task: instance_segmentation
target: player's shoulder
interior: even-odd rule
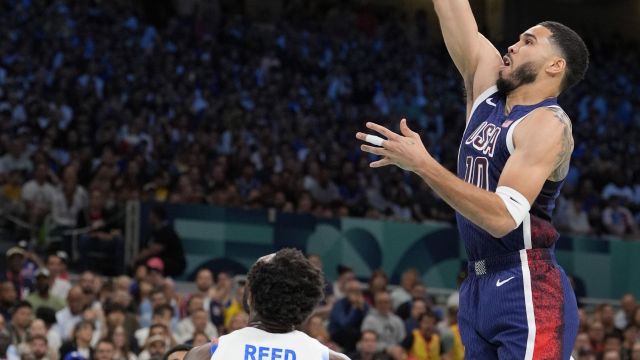
[[[553,136],[555,134],[559,136],[564,136],[567,132],[571,133],[572,125],[571,120],[565,111],[559,106],[553,106],[539,107],[534,110],[524,119],[519,127],[520,132],[526,132],[528,136],[543,137]]]

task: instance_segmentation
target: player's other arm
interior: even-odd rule
[[[497,238],[503,237],[518,227],[522,220],[517,218],[508,208],[517,208],[522,202],[517,195],[522,195],[529,205],[535,201],[547,179],[560,180],[566,176],[568,169],[570,156],[573,149],[570,121],[561,109],[544,108],[535,111],[519,124],[515,130],[513,138],[515,149],[506,164],[499,180],[498,188],[510,190],[502,195],[481,189],[461,180],[440,165],[429,156],[428,162],[416,172],[455,209],[469,220]],[[512,197],[511,189],[517,192]],[[529,209],[525,207],[525,216]]]
[[[497,81],[499,67],[502,62],[500,54],[496,49],[484,36],[479,33],[477,24],[473,14],[468,0],[433,0],[439,21],[446,47],[456,67],[463,77],[467,95],[467,104],[469,113],[472,104],[476,97]]]

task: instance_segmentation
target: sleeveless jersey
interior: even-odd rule
[[[252,327],[247,327],[223,336],[218,339],[217,346],[212,347],[212,355],[211,360],[329,360],[329,349],[318,341],[299,331],[294,331],[287,333],[271,333]]]
[[[505,98],[497,93],[497,86],[488,89],[475,100],[459,149],[457,171],[458,177],[469,183],[489,191],[495,192],[502,171],[508,159],[514,150],[513,131],[522,120],[535,109],[543,107],[559,107],[555,98],[546,99],[538,104],[524,106],[516,104],[509,114],[505,115]],[[458,229],[461,237],[464,241],[468,259],[474,261],[531,248],[553,248],[559,235],[551,223],[551,215],[564,180],[557,182],[547,180],[538,196],[532,205],[530,212],[519,227],[500,239],[495,238],[460,214],[456,213]]]

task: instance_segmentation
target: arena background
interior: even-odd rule
[[[432,2],[412,0],[313,1],[309,0],[155,0],[120,1],[4,0],[0,6],[0,249],[7,254],[0,266],[5,284],[9,257],[17,247],[35,256],[25,260],[22,275],[34,282],[39,261],[58,250],[67,251],[68,277],[74,285],[86,269],[96,273],[95,302],[109,303],[114,285],[124,278],[136,285],[152,281],[135,277],[136,256],[147,247],[153,230],[149,217],[154,206],[166,210],[168,224],[176,232],[185,251],[186,269],[160,287],[182,321],[198,269],[209,268],[215,276],[223,270],[237,276],[232,293],[238,294],[239,280],[258,257],[289,245],[321,257],[327,281],[337,283],[339,274],[349,267],[364,286],[380,270],[389,277],[390,289],[397,288],[403,273],[414,268],[440,311],[465,274],[466,256],[456,230],[452,211],[415,177],[396,169],[370,170],[366,165],[372,158],[362,154],[353,136],[370,119],[394,128],[405,115],[438,160],[453,170],[464,122],[464,104],[461,80],[445,51]],[[523,30],[545,20],[557,20],[575,28],[585,39],[592,54],[587,79],[559,99],[573,121],[576,144],[572,166],[553,220],[562,234],[556,248],[558,260],[572,279],[586,315],[581,331],[607,324],[608,303],[618,311],[624,294],[640,295],[640,69],[640,0],[552,0],[536,1],[470,0],[480,29],[503,53]],[[138,319],[150,318],[150,306],[131,289],[129,307]],[[37,199],[31,197],[39,168],[45,173],[46,194]],[[59,210],[67,188],[74,193],[72,208]],[[108,229],[110,244],[101,247],[96,233]],[[2,314],[8,324],[13,304],[1,304]],[[100,218],[92,218],[91,208],[100,202]],[[214,323],[220,332],[228,331],[227,324]],[[640,315],[629,321],[640,328]]]

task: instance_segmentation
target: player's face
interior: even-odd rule
[[[500,92],[507,95],[522,85],[533,83],[537,78],[539,73],[544,67],[546,62],[554,55],[555,48],[551,41],[551,37],[552,33],[544,27],[538,25],[531,28],[524,32],[516,43],[509,47],[508,52],[503,58],[503,65],[500,66],[497,85]]]

